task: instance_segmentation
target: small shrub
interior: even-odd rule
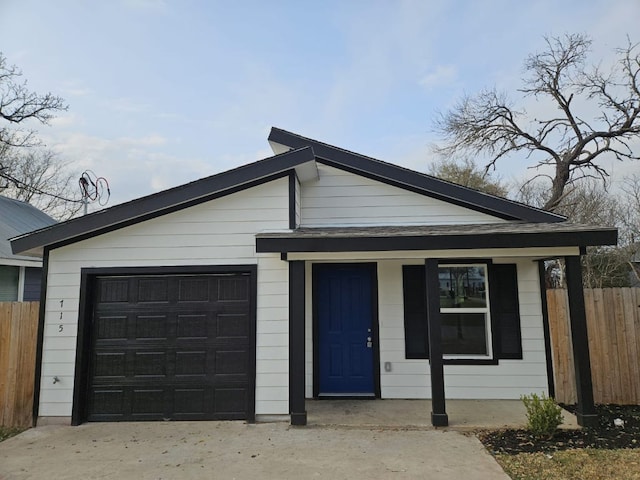
[[[563,420],[561,407],[557,405],[554,399],[547,397],[543,393],[541,397],[534,393],[531,395],[523,395],[521,398],[527,411],[527,428],[536,438],[551,438]]]

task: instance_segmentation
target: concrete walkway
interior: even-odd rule
[[[415,429],[432,429],[430,416],[431,408],[431,400],[392,400],[305,400],[308,413],[308,423],[312,426],[373,426],[396,427]],[[449,421],[448,430],[471,431],[482,429],[524,428],[527,422],[525,408],[521,400],[447,400],[446,405]],[[561,428],[578,428],[576,416],[567,411],[563,411],[564,423]]]
[[[78,427],[46,426],[29,430],[0,444],[0,480],[48,479],[130,479],[143,480],[176,479],[391,479],[422,479],[509,480],[507,476],[474,436],[451,431],[421,430],[405,430],[393,428],[373,428],[291,427],[284,423],[272,423],[249,425],[239,422],[143,422],[133,423],[84,424]]]
[[[241,422],[184,422],[94,423],[74,427],[53,425],[34,428],[0,444],[0,480],[49,479],[133,479],[140,480],[179,479],[332,479],[426,479],[505,480],[509,478],[470,431],[482,428],[522,427],[526,421],[524,408],[520,401],[447,401],[450,427],[435,430],[430,423],[430,402],[426,400],[307,400],[309,426],[294,428],[283,422],[248,425]],[[575,425],[575,417],[564,411],[567,428]]]

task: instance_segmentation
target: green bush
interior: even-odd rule
[[[556,403],[554,399],[547,397],[543,393],[541,397],[535,394],[520,396],[527,411],[527,428],[532,434],[538,438],[551,438],[554,434],[558,427],[563,422],[562,409]]]

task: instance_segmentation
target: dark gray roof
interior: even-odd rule
[[[267,232],[256,235],[256,248],[258,252],[319,252],[460,249],[485,248],[512,248],[572,246],[581,247],[596,245],[613,245],[617,243],[617,229],[609,227],[596,227],[565,222],[557,223],[507,222],[509,223],[421,226],[395,226],[302,228],[280,232]]]
[[[273,144],[281,145],[291,148],[312,147],[318,161],[339,168],[431,197],[504,219],[534,222],[565,222],[566,217],[539,209],[517,202],[485,193],[446,181],[438,178],[353,152],[277,128],[272,127],[268,140]]]
[[[19,260],[33,260],[33,258],[13,254],[9,239],[35,230],[55,224],[56,222],[53,218],[29,204],[24,202],[2,196],[0,196],[0,264],[4,259]]]

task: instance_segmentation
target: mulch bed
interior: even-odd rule
[[[516,429],[482,432],[477,435],[480,440],[492,454],[511,454],[541,452],[550,452],[578,448],[616,449],[627,448],[640,448],[640,406],[600,405],[595,406],[599,417],[599,425],[594,428],[583,428],[579,430],[558,430],[551,439],[537,439],[526,430]],[[623,419],[624,425],[620,427],[614,425],[614,419]],[[570,411],[574,411],[574,406],[563,405],[564,408]]]

